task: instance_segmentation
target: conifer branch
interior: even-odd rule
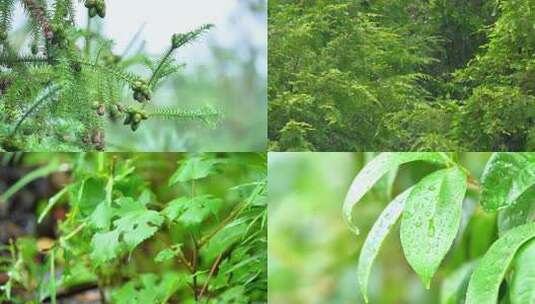
[[[11,137],[15,135],[22,124],[31,114],[35,111],[46,101],[54,94],[59,91],[60,87],[55,87],[51,89],[34,103],[23,115],[16,125],[13,130],[10,134],[9,137]]]
[[[51,42],[54,37],[54,32],[50,21],[48,17],[45,9],[43,5],[39,1],[33,0],[22,0],[23,5],[24,5],[33,19],[42,27],[44,35],[47,40]]]

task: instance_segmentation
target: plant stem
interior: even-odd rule
[[[87,58],[89,57],[91,46],[91,39],[90,35],[86,35],[85,40],[85,46],[84,50]],[[87,10],[87,20],[86,29],[87,33],[90,33],[91,27],[91,18],[89,12],[89,10]]]
[[[208,284],[210,280],[214,274],[218,267],[220,263],[223,256],[223,253],[220,253],[212,266],[209,274],[207,279],[204,284],[199,294],[199,298],[202,298],[203,295],[206,290],[207,290]]]
[[[148,83],[149,88],[150,88],[155,80],[161,69],[167,60],[172,54],[175,49],[176,48],[170,47],[162,59],[157,67],[154,71]]]
[[[193,284],[194,295],[195,301],[198,301],[197,284],[197,279],[196,275],[198,264],[198,248],[199,248],[196,240],[193,234],[191,233],[190,232],[190,236],[192,240],[193,246],[192,263],[191,261],[192,266]]]
[[[244,202],[241,204],[232,211],[211,233],[205,236],[200,240],[198,245],[199,247],[200,248],[205,245],[208,241],[220,231],[230,222],[236,217],[247,207],[248,203],[249,202]]]

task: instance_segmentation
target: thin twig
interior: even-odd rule
[[[195,238],[191,232],[190,235],[193,243],[193,247],[192,262],[191,261],[192,267],[193,281],[194,297],[196,301],[198,300],[197,287],[197,279],[196,275],[198,263],[198,244]]]
[[[224,253],[220,253],[212,266],[209,274],[199,294],[199,298],[202,298],[203,295],[206,290],[207,290],[208,284],[210,280],[214,274],[216,270],[217,270],[222,258]]]
[[[247,207],[248,203],[249,202],[243,202],[243,203],[234,209],[230,214],[230,215],[225,218],[211,233],[205,236],[200,240],[198,245],[200,249],[203,245],[204,245],[214,236],[220,231],[230,222],[236,217]]]

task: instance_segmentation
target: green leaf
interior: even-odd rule
[[[513,263],[514,274],[510,290],[510,294],[511,304],[525,304],[535,303],[535,240],[531,240],[522,247],[518,252]]]
[[[173,249],[169,248],[166,248],[158,253],[154,260],[156,261],[154,262],[163,262],[169,260],[170,260],[176,257],[176,253]]]
[[[70,187],[66,186],[68,187],[65,187],[49,199],[49,200],[46,207],[45,208],[42,212],[38,219],[38,223],[41,223],[45,217],[55,205],[61,198],[66,193],[70,190]]]
[[[0,195],[0,205],[6,202],[16,193],[21,189],[30,183],[35,180],[49,175],[52,173],[57,171],[61,169],[61,165],[57,159],[55,159],[45,167],[41,167],[27,174],[23,177],[18,180],[15,184],[1,194]]]
[[[133,304],[144,303],[150,304],[155,303],[168,303],[173,294],[175,294],[179,288],[183,287],[187,282],[188,276],[183,274],[172,272],[166,272],[159,276],[151,273],[141,274],[138,279],[130,281],[121,287],[113,291],[111,296],[115,303]]]
[[[77,203],[83,215],[90,215],[101,202],[106,200],[106,191],[108,179],[104,178],[95,178],[91,177],[82,182],[80,192],[80,199]]]
[[[413,188],[409,188],[395,198],[383,211],[373,226],[361,250],[357,271],[359,282],[361,292],[366,302],[368,302],[368,296],[367,291],[369,275],[374,261],[384,240],[387,236],[391,229],[398,219],[403,209],[406,199]]]
[[[440,304],[453,304],[464,303],[465,300],[466,290],[468,286],[469,280],[475,266],[475,262],[469,262],[464,264],[456,270],[443,280],[441,288],[440,297]]]
[[[498,214],[498,230],[501,235],[510,229],[530,222],[535,221],[535,187],[531,187],[520,196],[516,201],[516,202],[507,208],[502,210]]]
[[[207,242],[206,246],[203,247],[201,253],[204,261],[213,261],[220,253],[224,252],[231,246],[242,238],[247,232],[247,224],[243,219],[239,219],[235,221],[228,224],[223,228]]]
[[[437,152],[424,152],[404,153],[386,152],[379,155],[365,166],[354,179],[346,195],[343,208],[344,218],[351,229],[357,234],[359,233],[358,227],[353,222],[352,212],[354,207],[360,200],[374,185],[377,181],[389,171],[392,170],[405,163],[421,160],[444,164],[452,162],[447,153]]]
[[[502,153],[494,153],[487,164],[483,173],[481,188],[481,204],[486,211],[493,211],[501,209],[511,205],[530,187],[535,183],[535,154],[531,153]]]
[[[106,202],[102,202],[102,203],[98,205],[94,212],[91,215],[89,219],[89,224],[93,227],[97,229],[101,229],[108,230],[113,216],[113,209]]]
[[[535,223],[525,224],[511,229],[493,244],[486,254],[480,261],[471,277],[468,288],[466,304],[496,303],[498,298],[499,291],[501,283],[516,253],[521,246],[531,239],[535,237]]]
[[[216,165],[222,161],[219,159],[212,159],[204,157],[198,156],[193,156],[195,157],[188,158],[182,161],[181,164],[177,170],[172,176],[169,181],[169,186],[173,185],[180,182],[186,182],[190,181],[204,178],[216,172]]]
[[[187,197],[181,197],[170,202],[168,206],[162,212],[163,215],[171,221],[176,221],[188,227],[198,225],[204,221],[210,214],[216,215],[222,206],[222,202],[221,200],[210,195],[201,195],[193,198]]]
[[[120,217],[113,222],[113,230],[109,232],[98,233],[93,236],[92,243],[93,250],[91,254],[92,258],[99,264],[115,258],[121,251],[124,247],[130,252],[142,242],[152,236],[163,222],[163,216],[157,212],[146,208],[141,201],[137,201],[129,197],[124,197],[115,201],[120,206],[111,211],[102,206],[107,204],[102,203],[95,212],[109,216],[109,212],[113,212],[112,216]],[[104,226],[107,222],[104,220],[92,218],[90,222],[94,225]]]
[[[97,266],[116,257],[120,251],[119,236],[119,231],[115,231],[101,233],[97,233],[93,236],[91,244],[92,248],[91,257]]]
[[[116,228],[121,234],[128,250],[131,251],[143,241],[149,238],[157,231],[159,226],[163,223],[163,217],[157,212],[152,210],[148,210],[141,202],[137,201],[131,200],[127,209],[120,209],[117,214],[121,217],[113,222]]]
[[[465,234],[469,235],[468,240],[468,250],[470,258],[476,258],[480,257],[485,254],[496,238],[496,214],[492,213],[486,213],[479,209],[471,218],[468,229]],[[470,237],[472,236],[478,236],[476,237]]]
[[[397,176],[399,167],[395,167],[388,171],[383,177],[378,180],[374,186],[374,194],[376,194],[380,200],[384,201],[388,201],[392,200],[392,194],[394,181]],[[377,156],[377,155],[381,153],[371,152],[364,152],[364,159],[366,163],[367,163]]]
[[[405,255],[409,263],[429,289],[431,280],[443,259],[452,245],[460,226],[462,211],[462,204],[467,188],[467,176],[457,167],[447,169],[440,170],[427,176],[418,183],[411,192],[406,201],[405,209],[402,216],[400,232],[401,242]]]
[[[50,258],[49,256],[50,266],[50,272],[49,291],[52,304],[56,304],[57,303],[56,294],[56,281],[55,260],[55,249],[50,250]]]

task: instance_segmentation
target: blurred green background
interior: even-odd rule
[[[186,68],[170,80],[166,81],[154,97],[158,106],[175,107],[182,109],[197,110],[206,106],[216,109],[223,115],[219,125],[212,128],[197,122],[156,119],[150,121],[135,134],[120,124],[109,126],[107,141],[110,149],[121,151],[230,151],[235,152],[266,151],[267,136],[267,0],[232,0],[227,5],[229,12],[215,22],[215,28],[206,35],[176,54],[178,62],[187,64]],[[160,5],[162,10],[175,10],[177,19],[188,18],[188,1],[178,4],[163,1]],[[212,22],[208,20],[198,20],[199,23]],[[141,47],[149,47],[148,43],[141,43]],[[205,9],[211,12],[218,7]]]
[[[268,246],[269,298],[270,303],[365,303],[360,295],[356,273],[358,257],[362,244],[377,217],[390,200],[391,194],[396,195],[435,169],[433,165],[421,162],[404,165],[400,169],[392,187],[392,194],[380,182],[365,198],[353,213],[361,229],[361,235],[356,236],[347,227],[342,216],[342,203],[351,182],[366,161],[374,157],[376,153],[269,153],[269,242]],[[399,239],[399,222],[386,239],[373,266],[369,285],[370,303],[439,303],[440,284],[445,277],[467,260],[483,253],[468,252],[458,240],[444,261],[431,285],[431,289],[427,290],[407,264],[403,255]],[[465,167],[479,178],[490,153],[463,153],[456,155]],[[468,219],[475,209],[477,198],[471,193],[464,202],[464,217],[461,230],[466,229]]]

